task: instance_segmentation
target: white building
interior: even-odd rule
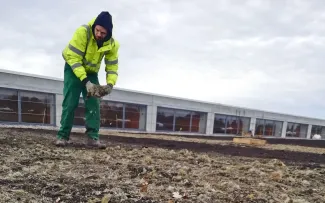
[[[220,136],[223,135],[239,135],[250,130],[256,135],[262,135],[266,137],[298,138],[311,139],[314,134],[320,134],[323,140],[325,137],[325,120],[264,111],[225,105],[164,96],[115,88],[111,95],[104,97],[101,103],[101,124],[102,128],[137,131],[156,132],[190,133]],[[0,122],[8,124],[31,124],[60,126],[63,81],[61,79],[25,74],[4,70],[0,70]],[[80,102],[81,104],[75,112],[75,127],[84,125],[82,98],[81,96]]]

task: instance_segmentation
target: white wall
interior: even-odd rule
[[[146,131],[151,133],[154,132],[155,132],[156,126],[156,116],[155,116],[157,113],[157,106],[153,105],[148,105],[147,108],[147,118],[146,127]]]
[[[139,129],[142,130],[146,130],[146,118],[147,114],[146,112],[146,108],[144,107],[145,108],[140,108],[140,114],[139,125]]]
[[[200,115],[199,128],[199,133],[204,134],[206,134],[206,130],[207,116],[209,114],[205,113]]]

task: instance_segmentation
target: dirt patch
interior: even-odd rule
[[[267,148],[257,147],[252,147],[243,145],[239,145],[230,143],[218,143],[214,144],[183,141],[165,140],[159,139],[137,138],[116,136],[102,137],[111,142],[115,142],[127,144],[139,145],[143,147],[158,147],[168,149],[173,149],[177,150],[186,149],[197,152],[214,153],[225,155],[244,157],[267,158],[273,158],[280,159],[287,162],[292,162],[295,164],[302,163],[302,164],[306,163],[321,164],[325,164],[325,154],[321,154],[309,152],[289,151],[283,149],[279,150],[272,149],[270,144]]]
[[[71,138],[79,143],[67,148],[58,148],[53,145],[55,138],[55,132],[3,129],[0,133],[0,192],[0,202],[102,202],[170,202],[205,202],[222,203],[227,202],[258,203],[277,202],[282,203],[297,202],[305,202],[316,203],[325,201],[325,173],[324,158],[323,154],[295,152],[271,150],[239,146],[227,144],[213,144],[165,140],[132,138],[113,136],[104,137],[103,141],[110,146],[105,150],[99,150],[83,149],[82,143],[86,137],[74,134]]]
[[[109,92],[108,86],[99,85],[93,84],[93,90],[92,88],[90,92],[87,92],[87,97],[95,96],[96,97],[101,97],[107,95]]]
[[[214,136],[202,136],[193,134],[189,135],[173,134],[153,134],[142,132],[130,132],[126,131],[124,132],[108,130],[103,127],[100,131],[101,135],[106,135],[103,138],[107,137],[111,139],[123,139],[128,138],[128,139],[139,138],[150,139],[147,141],[140,141],[146,143],[150,143],[152,139],[156,140],[157,139],[162,140],[175,141],[188,142],[203,143],[215,145],[232,145],[232,141],[233,137],[216,135]],[[257,148],[272,150],[280,150],[300,152],[304,152],[321,154],[325,154],[325,140],[290,139],[276,138],[263,138],[266,139],[268,144],[263,146],[254,146]],[[23,132],[27,129],[29,132],[33,132],[37,133],[41,131],[42,133],[46,132],[52,134],[53,132],[59,130],[55,127],[35,126],[25,126],[21,125],[15,126],[9,125],[0,125],[0,127],[10,129],[15,129],[15,131]],[[81,135],[85,132],[85,128],[73,128],[74,135],[78,134]],[[117,141],[119,140],[112,140]]]

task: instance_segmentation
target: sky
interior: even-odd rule
[[[68,43],[76,29],[98,15],[102,11],[109,11],[113,17],[113,37],[120,42],[119,59],[119,76],[116,87],[127,89],[237,106],[325,119],[325,25],[325,0],[219,0],[127,0],[111,1],[97,0],[95,4],[85,0],[58,0],[54,1],[20,0],[10,0],[0,7],[0,69],[4,69],[59,78],[63,78],[63,70],[64,62],[60,53]],[[102,65],[99,75],[101,84],[105,84],[105,76],[104,65]]]

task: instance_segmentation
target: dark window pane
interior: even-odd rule
[[[291,123],[287,123],[287,127],[286,136],[289,137],[296,137],[296,128],[295,124]]]
[[[175,109],[171,109],[162,107],[158,107],[157,109],[157,113],[156,130],[159,131],[173,131],[190,132],[194,132],[205,133],[206,123],[206,113],[190,111],[190,110]]]
[[[274,122],[271,120],[265,120],[264,127],[264,136],[274,136],[274,127],[275,129]]]
[[[238,132],[238,126],[237,117],[235,116],[227,116],[226,119],[226,134],[237,134]]]
[[[0,121],[17,122],[18,122],[18,92],[14,90],[4,89],[1,88],[0,91]]]
[[[213,133],[225,133],[226,125],[226,115],[220,115],[216,114],[215,116],[214,123]]]
[[[203,121],[204,117],[203,113],[196,112],[192,112],[192,119],[191,128],[191,132],[199,132],[201,128],[204,128],[205,130],[205,124],[207,123],[200,123]]]
[[[188,132],[190,131],[191,113],[190,111],[180,110],[176,110],[175,113],[175,131],[181,131]]]
[[[237,135],[242,133],[243,132],[247,132],[249,131],[250,123],[250,118],[243,117],[239,116],[228,115],[216,114],[215,117],[214,122],[214,126],[213,133],[222,133],[232,135]]]
[[[170,109],[158,107],[157,110],[157,117],[156,126],[156,130],[173,131],[174,112],[174,110],[172,109]]]
[[[124,121],[124,128],[129,129],[139,129],[144,130],[146,122],[146,107],[141,105],[133,104],[126,104],[118,102],[101,100],[100,105],[100,117],[101,127],[113,128],[117,128],[122,129],[123,127],[123,123]],[[78,107],[75,112],[74,125],[85,125],[85,111],[84,102],[82,98],[80,98]],[[125,109],[125,117],[123,121],[123,118],[123,109]]]
[[[288,123],[287,125],[287,129],[286,136],[289,137],[298,137],[305,138],[307,137],[307,133],[308,125],[304,124],[292,123]]]
[[[21,97],[21,116],[22,122],[31,123],[53,124],[53,120],[54,116],[53,114],[54,102],[54,96],[50,94],[34,92],[22,92],[20,93]]]
[[[73,124],[79,126],[85,126],[85,111],[84,102],[82,98],[80,98],[79,101],[78,107],[76,109],[74,113],[74,119]]]
[[[107,101],[102,100],[100,104],[101,124],[102,127],[117,128],[123,128],[123,105],[122,103]]]
[[[279,121],[270,120],[262,119],[256,119],[256,124],[255,135],[258,136],[272,136],[281,137],[282,131],[283,122]]]
[[[256,119],[255,135],[258,136],[263,136],[264,134],[264,124],[265,120],[263,119]]]
[[[322,139],[325,139],[325,127],[323,126],[322,126],[320,131],[319,134],[321,135]]]
[[[144,121],[145,123],[145,115],[146,117],[145,111],[145,107],[143,106],[138,105],[134,104],[125,104],[125,122],[124,127],[128,129],[140,129],[144,130],[145,126]]]
[[[250,118],[244,117],[238,117],[239,126],[238,133],[238,134],[242,134],[243,132],[247,133],[250,129]]]
[[[325,139],[325,127],[321,126],[315,126],[313,125],[311,130],[311,134],[310,138],[313,139],[313,137],[316,133],[317,134],[321,136],[321,139]]]
[[[314,126],[313,124],[311,131],[311,137],[312,139],[313,135],[317,134],[321,134],[322,126]]]
[[[325,139],[325,127],[322,127],[320,133],[318,134],[320,134],[322,139]]]

